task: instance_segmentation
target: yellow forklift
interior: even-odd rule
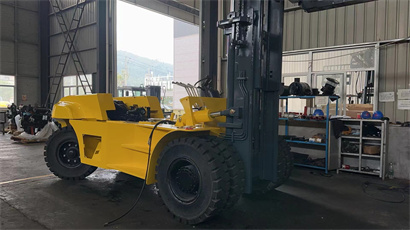
[[[228,90],[226,98],[220,98],[208,84],[202,84],[199,88],[181,83],[175,83],[186,88],[188,96],[180,100],[186,114],[165,119],[157,98],[150,96],[113,98],[111,94],[102,93],[89,95],[63,97],[53,108],[52,117],[61,124],[61,129],[52,135],[45,146],[44,156],[48,167],[58,177],[68,180],[82,180],[98,168],[113,169],[144,179],[147,185],[156,183],[160,195],[167,208],[179,221],[194,224],[202,222],[218,213],[235,205],[243,193],[251,193],[259,186],[274,188],[282,184],[289,176],[293,165],[289,146],[278,137],[278,122],[279,94],[281,83],[283,20],[284,0],[234,0],[233,9],[226,19],[218,22],[218,27],[222,29],[229,39],[227,86]],[[297,1],[308,12],[368,1],[369,0]]]

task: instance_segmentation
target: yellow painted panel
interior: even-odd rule
[[[155,168],[158,157],[165,146],[171,141],[176,138],[184,137],[216,135],[221,133],[225,130],[218,127],[216,123],[225,121],[225,117],[211,118],[208,113],[225,110],[226,108],[226,100],[222,98],[207,98],[191,97],[183,99],[185,106],[185,113],[182,118],[184,124],[191,124],[191,126],[187,125],[181,126],[162,124],[158,126],[154,133],[151,143],[151,155],[150,164],[147,169],[149,147],[148,143],[148,139],[156,122],[146,122],[112,121],[107,119],[106,111],[115,109],[111,94],[94,94],[96,95],[72,96],[63,98],[59,103],[55,105],[53,112],[53,117],[59,120],[67,119],[65,123],[72,126],[77,136],[80,152],[80,158],[82,163],[108,169],[114,169],[144,179],[148,169],[146,183],[150,184],[155,182]],[[126,97],[124,98],[114,98],[122,101],[129,106],[137,104],[140,107],[150,107],[152,111],[157,109],[158,113],[152,113],[152,116],[158,118],[164,118],[157,98],[153,97]],[[199,104],[203,109],[199,111],[192,111],[192,105]]]
[[[106,111],[109,110],[115,110],[113,99],[111,94],[92,94],[94,95],[89,95],[69,96],[62,98],[58,103],[54,105],[52,113],[52,117],[56,119],[87,119],[106,120],[108,119]]]

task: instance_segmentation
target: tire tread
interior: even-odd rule
[[[65,176],[58,172],[50,161],[49,159],[47,150],[49,145],[53,142],[53,140],[56,136],[61,135],[68,134],[75,131],[72,128],[67,126],[53,133],[46,142],[46,144],[44,147],[44,153],[43,151],[44,158],[46,165],[53,174],[58,177],[65,180],[83,180],[97,169],[97,167],[91,166],[82,174],[78,176],[74,177],[69,177]]]
[[[193,225],[194,224],[200,223],[219,213],[225,205],[228,197],[228,187],[227,189],[229,179],[226,173],[227,169],[223,159],[211,145],[211,141],[203,138],[195,137],[184,137],[186,138],[181,138],[171,141],[164,149],[161,153],[157,161],[156,172],[156,178],[158,181],[158,170],[165,153],[171,148],[176,145],[189,145],[199,150],[199,154],[201,154],[206,160],[207,158],[207,163],[210,168],[213,187],[211,198],[209,203],[207,207],[203,208],[204,209],[200,215],[194,218],[179,216],[174,213],[167,207],[168,211],[172,213],[174,218],[178,220],[179,222]],[[161,190],[159,190],[159,194],[161,197]]]

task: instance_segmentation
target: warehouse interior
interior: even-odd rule
[[[119,229],[154,228],[183,229],[187,228],[228,229],[410,229],[410,0],[335,0],[331,2],[314,0],[1,0],[0,5],[0,191],[0,211],[1,229],[91,229],[114,228]]]

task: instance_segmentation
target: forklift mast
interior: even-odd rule
[[[264,180],[276,182],[278,178],[277,174],[278,152],[278,128],[279,92],[281,85],[282,51],[284,7],[284,0],[235,0],[231,2],[233,11],[229,13],[226,20],[219,21],[218,25],[228,37],[227,108],[234,112],[233,116],[227,117],[226,123],[220,124],[226,128],[226,139],[230,139],[244,161],[246,170],[246,180],[245,193],[251,193],[254,180]],[[372,1],[374,0],[335,0],[331,1],[315,0],[289,0],[294,3],[298,3],[306,12],[312,12]]]
[[[235,111],[234,116],[228,117],[225,124],[226,130],[225,138],[231,140],[244,161],[246,170],[246,181],[245,192],[252,193],[252,183],[255,178],[271,181],[277,181],[276,170],[278,151],[277,139],[278,141],[278,126],[279,88],[281,84],[282,46],[284,1],[255,1],[237,0],[234,4],[234,11],[229,14],[227,19],[219,22],[218,26],[224,30],[224,34],[229,36],[228,50],[227,101],[228,108]]]

